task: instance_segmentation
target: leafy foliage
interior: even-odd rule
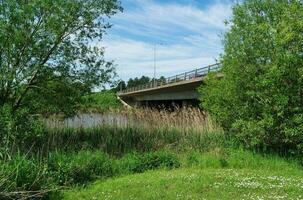
[[[70,112],[71,110],[62,108],[74,105],[78,102],[80,96],[88,92],[92,88],[101,86],[108,82],[115,76],[114,67],[111,62],[106,62],[103,57],[103,48],[92,45],[91,41],[100,41],[105,31],[110,25],[104,20],[117,12],[121,9],[118,0],[80,0],[76,1],[72,0],[32,0],[28,1],[10,0],[0,1],[0,106],[9,105],[13,113],[22,108],[33,108],[33,112],[37,112],[42,113],[50,107],[50,111],[65,111]]]
[[[127,83],[127,87],[134,87],[145,84],[148,84],[151,80],[149,77],[143,76],[140,78],[137,77],[133,79],[131,78],[129,79]]]
[[[77,153],[66,153],[60,152],[54,153],[50,153],[48,157],[41,160],[23,155],[19,155],[5,162],[0,161],[0,197],[2,200],[6,196],[17,199],[21,198],[17,192],[9,193],[12,191],[24,191],[22,195],[26,194],[26,190],[32,192],[55,189],[61,186],[71,186],[82,185],[99,178],[106,178],[124,174],[131,174],[152,169],[167,168],[176,168],[180,166],[179,160],[174,154],[167,152],[157,152],[145,154],[136,154],[136,156],[127,156],[120,159],[114,159],[99,151],[81,151]],[[47,196],[48,192],[45,192],[44,196]]]
[[[143,85],[154,82],[154,81],[161,82],[165,82],[166,80],[164,76],[162,76],[159,78],[153,79],[155,78],[151,78],[147,76],[142,76],[141,78],[135,77],[137,78],[130,78],[127,83],[127,86],[128,88],[135,87],[142,85]],[[117,89],[119,89],[118,87]]]
[[[225,36],[224,44],[225,50],[222,57],[223,77],[219,79],[214,74],[209,76],[205,86],[200,87],[203,94],[202,104],[224,128],[228,130],[247,146],[252,147],[273,148],[283,151],[303,153],[303,63],[303,34],[303,7],[302,2],[295,0],[290,1],[258,0],[246,0],[234,6],[233,11],[233,16],[230,22],[231,26],[230,30]]]
[[[115,74],[115,69],[112,63],[104,61],[103,48],[92,45],[92,41],[101,41],[103,34],[111,26],[104,20],[117,12],[121,9],[118,0],[68,0],[64,1],[58,0],[32,0],[28,1],[10,0],[0,1],[0,130],[0,157],[4,157],[10,151],[18,151],[23,142],[34,136],[39,136],[42,132],[38,114],[47,115],[53,113],[62,113],[70,115],[74,114],[78,105],[83,101],[82,96],[89,93],[94,88],[99,87],[111,81]]]
[[[175,155],[172,154],[167,152],[163,152],[159,151],[159,152],[148,153],[144,154],[130,154],[125,156],[122,160],[122,166],[128,171],[136,173],[140,173],[149,170],[151,170],[163,167],[170,169],[180,167],[180,163],[178,159]]]
[[[112,91],[110,90],[106,90],[108,91],[97,92],[99,93],[94,93],[84,96],[81,105],[82,109],[89,110],[95,109],[99,111],[105,111],[111,109],[116,109],[121,107],[121,104],[117,98],[116,94]]]

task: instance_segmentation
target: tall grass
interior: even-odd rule
[[[71,126],[64,121],[54,119],[48,122],[46,127],[36,134],[30,134],[20,141],[16,140],[10,157],[0,163],[0,189],[6,193],[0,193],[0,198],[22,197],[21,195],[41,197],[50,190],[56,189],[60,186],[71,186],[84,183],[99,178],[109,177],[125,173],[133,173],[164,166],[168,168],[181,165],[173,156],[166,154],[150,153],[164,150],[174,150],[174,152],[185,152],[189,150],[204,151],[221,148],[225,143],[225,138],[223,132],[206,114],[199,110],[189,108],[173,111],[162,111],[150,109],[137,109],[128,111],[122,110],[107,114],[103,112],[102,117],[86,126],[79,120]]]
[[[162,110],[146,108],[147,109],[136,109],[126,110],[122,109],[118,110],[114,110],[103,113],[81,113],[74,117],[67,120],[63,120],[62,116],[54,116],[44,121],[49,129],[75,128],[96,127],[104,125],[108,125],[116,127],[130,127],[137,126],[149,128],[168,128],[172,127],[184,130],[188,130],[207,131],[207,132],[221,130],[208,116],[206,113],[199,109],[195,108],[176,108],[173,112],[168,110]]]
[[[179,167],[180,165],[179,159],[174,154],[167,152],[154,152],[142,154],[129,154],[120,159],[114,159],[105,154],[101,151],[81,151],[77,153],[55,152],[49,153],[48,157],[40,159],[23,155],[17,155],[11,160],[4,162],[0,161],[0,200],[13,199],[47,199],[51,197],[50,195],[58,195],[58,190],[78,185],[82,185],[97,179],[103,179],[124,174],[140,173],[150,169],[166,168],[170,169]],[[52,199],[60,199],[57,196]]]
[[[224,135],[222,130],[204,113],[198,109],[187,108],[189,109],[181,109],[171,112],[166,110],[162,111],[150,109],[136,109],[128,111],[124,110],[102,115],[103,121],[99,119],[95,122],[89,122],[90,126],[83,124],[83,120],[79,120],[70,127],[63,121],[53,120],[48,122],[48,126],[44,133],[39,138],[34,137],[25,143],[35,144],[34,149],[39,149],[40,152],[45,152],[57,150],[74,151],[81,149],[99,149],[110,154],[117,155],[134,151],[139,151],[143,152],[167,148],[174,148],[178,150],[191,149],[196,149],[205,150],[219,145],[223,145],[224,141]]]
[[[184,166],[186,167],[193,166],[201,168],[250,168],[255,168],[283,170],[300,169],[295,162],[293,166],[277,157],[265,157],[250,152],[230,149],[227,144],[227,140],[222,129],[215,124],[205,113],[197,109],[187,108],[189,109],[178,109],[173,112],[148,109],[137,109],[128,111],[122,110],[113,113],[100,115],[105,117],[90,123],[88,127],[84,125],[83,121],[79,120],[71,126],[62,121],[54,120],[50,121],[40,134],[32,135],[21,141],[16,141],[14,153],[6,160],[0,160],[0,199],[12,199],[21,198],[25,199],[42,198],[49,198],[58,194],[57,189],[79,185],[98,179],[103,179],[124,174],[138,173],[163,167],[170,169]],[[59,199],[56,195],[53,199]]]

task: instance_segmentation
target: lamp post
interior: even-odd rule
[[[155,87],[156,79],[156,45],[157,45],[155,42],[154,47],[154,76],[153,74],[154,81],[154,85]]]
[[[163,43],[154,43],[154,78],[153,76],[154,80],[154,87],[156,83],[156,62],[157,62],[156,58],[157,54],[156,53],[157,49],[157,45],[163,45]]]

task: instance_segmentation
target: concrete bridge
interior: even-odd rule
[[[216,72],[220,70],[221,67],[219,63],[215,64],[204,67],[180,74],[166,78],[160,81],[154,81],[147,84],[131,88],[118,92],[118,97],[125,105],[136,106],[165,106],[174,104],[180,106],[189,105],[196,105],[199,101],[200,95],[197,89],[203,82],[204,77],[210,72]]]

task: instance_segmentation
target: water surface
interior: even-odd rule
[[[130,121],[127,116],[119,113],[83,113],[72,117],[70,117],[63,119],[59,117],[54,116],[50,118],[46,119],[46,123],[47,127],[52,128],[92,128],[104,125],[111,125],[126,126]]]

